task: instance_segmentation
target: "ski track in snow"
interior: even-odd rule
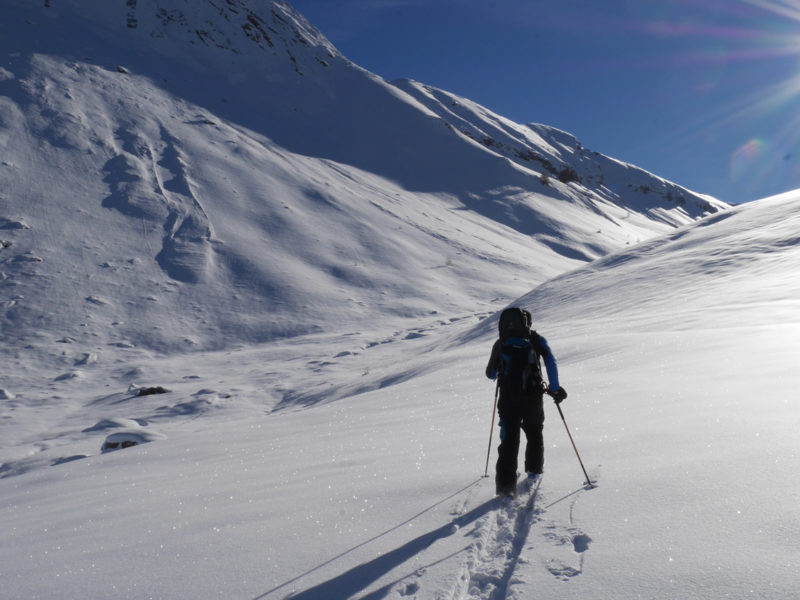
[[[467,558],[462,565],[460,574],[449,597],[455,600],[501,600],[521,597],[514,588],[516,584],[524,583],[524,577],[518,571],[518,567],[538,560],[554,578],[565,582],[583,573],[585,555],[593,539],[575,525],[573,513],[582,488],[544,506],[540,490],[541,478],[532,491],[526,488],[526,482],[521,483],[517,497],[510,499],[494,498],[491,509],[467,535],[476,539],[466,550]],[[547,509],[571,498],[568,511],[568,525],[560,524],[556,518],[546,518]],[[420,588],[420,582],[406,580],[400,588],[401,596],[413,596]],[[464,502],[459,513],[463,514],[469,498]]]
[[[474,522],[474,528],[465,534],[465,539],[474,539],[461,553],[465,554],[452,587],[442,596],[454,600],[501,600],[509,597],[509,587],[515,580],[516,567],[521,562],[526,561],[525,552],[532,527],[540,520],[543,509],[537,506],[541,479],[531,491],[526,482],[520,483],[518,495],[514,498],[494,498],[467,512],[471,492],[458,503],[451,513],[454,519],[448,527],[455,531],[463,524]],[[412,576],[404,578],[391,587],[394,593],[383,594],[386,588],[362,597],[362,600],[368,598],[425,598],[424,580],[428,573],[426,567],[418,570]],[[483,514],[475,521],[474,514]]]
[[[402,546],[313,587],[277,596],[286,600],[318,600],[336,594],[361,600],[421,599],[430,597],[429,577],[436,581],[435,566],[454,557],[461,563],[453,572],[452,583],[437,591],[434,597],[455,600],[499,600],[520,598],[516,585],[525,583],[524,578],[517,569],[538,560],[554,578],[566,581],[582,573],[584,556],[592,539],[573,524],[572,511],[580,489],[545,506],[540,491],[541,479],[531,491],[523,480],[515,498],[494,498],[474,506],[473,495],[476,489],[474,482],[456,494],[460,497],[449,513],[451,520],[440,527],[406,543]],[[376,589],[366,591],[370,584],[399,566],[410,564],[438,542],[451,536],[469,524],[473,528],[461,534],[463,540],[470,541],[466,547],[438,560],[432,561],[427,556],[421,559],[427,565],[415,568],[412,573]],[[570,498],[569,522],[566,526],[545,518],[546,510]],[[421,513],[401,524],[316,567],[321,568],[415,520]],[[260,600],[272,597],[294,581],[289,581],[255,598]],[[313,570],[300,576],[310,575]]]
[[[474,534],[479,538],[469,551],[470,557],[464,566],[459,583],[454,590],[454,599],[463,600],[500,600],[507,597],[507,589],[525,547],[532,524],[537,521],[541,510],[536,508],[536,501],[541,479],[532,490],[523,489],[527,482],[520,483],[520,491],[517,497],[512,499],[494,499],[499,507],[484,518],[484,522],[478,525]]]

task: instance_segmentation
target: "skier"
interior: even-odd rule
[[[544,414],[543,401],[544,390],[539,359],[544,359],[549,384],[548,391],[558,405],[567,397],[566,391],[560,386],[556,359],[544,337],[530,329],[532,323],[531,312],[512,306],[501,313],[499,324],[499,338],[494,344],[486,370],[487,378],[494,380],[499,377],[498,388],[499,395],[498,408],[501,443],[498,448],[495,482],[497,495],[510,495],[516,492],[517,467],[521,428],[526,434],[525,466],[529,483],[533,484],[542,473],[544,458],[543,435]]]

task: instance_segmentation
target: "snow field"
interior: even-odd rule
[[[796,465],[793,351],[797,340],[796,248],[784,241],[793,229],[794,198],[763,201],[735,209],[731,218],[682,231],[676,240],[643,245],[548,282],[518,302],[534,311],[536,327],[547,336],[559,358],[563,383],[571,394],[562,407],[596,489],[583,490],[580,469],[556,411],[547,405],[546,475],[528,522],[492,504],[493,482],[482,476],[494,388],[482,374],[494,334],[495,320],[476,316],[453,321],[434,317],[426,327],[318,336],[219,353],[155,357],[136,349],[114,348],[86,367],[80,383],[70,379],[49,383],[73,410],[70,420],[23,402],[27,393],[17,395],[18,411],[32,411],[21,423],[38,421],[51,439],[35,452],[50,459],[83,454],[89,457],[0,479],[9,543],[2,546],[6,598],[47,596],[57,585],[88,597],[123,596],[197,597],[214,590],[235,597],[283,598],[293,590],[299,597],[401,598],[406,597],[502,598],[541,594],[568,598],[607,597],[791,597],[796,531],[791,473]],[[101,432],[80,432],[109,417],[142,419],[169,439],[100,456]],[[98,389],[121,371],[133,372],[140,383],[169,383],[170,394],[133,399],[122,391],[87,399],[85,389]],[[725,268],[710,272],[700,259],[714,253]]]
[[[173,0],[139,0],[136,32],[123,33],[127,7],[64,0],[53,12],[16,0],[2,10],[0,93],[0,273],[4,369],[0,391],[0,598],[169,598],[352,599],[651,598],[790,598],[796,595],[796,416],[798,309],[797,193],[730,209],[635,168],[585,150],[571,135],[542,126],[512,124],[464,99],[408,81],[391,85],[347,62],[284,3],[270,4],[275,48],[261,53],[230,13],[207,30],[220,45],[203,46],[188,24],[220,13],[212,5],[195,6],[183,20],[157,20],[155,8],[180,9]],[[527,307],[559,357],[568,424],[597,489],[588,489],[555,407],[546,406],[546,474],[531,509],[493,499],[494,483],[483,476],[494,388],[483,376],[500,309],[510,302]],[[140,429],[155,441],[101,454],[104,437],[122,428]],[[545,162],[576,169],[583,181],[541,183]],[[136,390],[156,384],[167,393],[140,397]],[[712,207],[721,210],[694,226],[686,225]],[[225,3],[248,16],[249,2]]]

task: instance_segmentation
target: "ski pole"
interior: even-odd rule
[[[593,487],[594,484],[591,481],[585,468],[579,453],[572,436],[568,427],[562,410],[560,406],[560,403],[556,403],[557,408],[568,435],[573,448],[575,452],[581,467],[586,478],[586,485]],[[548,395],[553,395],[548,392]]]
[[[489,443],[487,451],[486,465],[484,477],[488,477],[489,460],[490,458],[492,437],[496,410],[497,406],[499,391],[499,381],[496,386],[495,396],[494,401],[494,406],[492,412],[491,428],[490,429]]]

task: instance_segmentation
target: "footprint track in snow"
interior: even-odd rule
[[[591,537],[575,527],[564,528],[552,523],[546,526],[542,536],[549,544],[550,550],[546,552],[545,565],[548,572],[558,579],[567,581],[583,573],[585,554],[588,550],[592,541]]]
[[[592,540],[588,535],[580,533],[574,536],[572,541],[575,553],[581,554],[588,550],[590,544]]]

